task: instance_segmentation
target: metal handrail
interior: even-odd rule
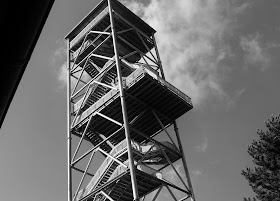
[[[186,101],[191,105],[192,105],[191,98],[178,89],[174,86],[165,80],[160,77],[159,78],[158,72],[153,69],[148,65],[144,64],[141,64],[142,68],[152,76],[159,81],[162,85],[167,87],[170,91],[174,93],[184,100]]]
[[[89,47],[91,45],[92,41],[89,39],[90,40],[86,40],[84,43],[84,45],[81,45],[77,50],[72,53],[72,58],[70,59],[74,59],[79,55],[80,51],[80,48],[82,53],[87,47]]]
[[[99,182],[102,178],[102,175],[104,175],[108,168],[110,164],[112,164],[113,161],[114,160],[109,157],[107,157],[103,162],[102,164],[96,172],[94,176],[89,183],[85,190],[84,195],[86,195],[91,191],[93,190],[95,186],[97,186]],[[112,149],[110,153],[111,156],[116,157],[125,151],[126,145],[126,141],[124,140],[121,142]]]
[[[70,48],[72,48],[86,33],[92,29],[92,27],[96,25],[100,20],[106,16],[107,13],[108,15],[108,7],[106,7],[103,11],[92,20],[85,28],[81,31],[80,32],[74,39],[70,41]]]
[[[109,157],[107,157],[103,162],[102,164],[96,172],[94,176],[85,189],[84,188],[81,196],[83,196],[88,195],[91,191],[95,189],[98,185],[107,171],[109,167],[113,162],[114,160]],[[110,155],[114,157],[117,157],[126,150],[127,146],[127,141],[123,140],[111,150]],[[141,164],[137,166],[139,170],[161,179],[162,175],[156,170],[147,166],[141,165]],[[126,171],[128,168],[125,167],[119,164],[110,176],[108,180],[110,180],[116,177]],[[148,146],[146,145],[142,145],[132,140],[131,143],[132,148],[137,151],[143,154],[147,153],[143,150],[143,146]],[[166,144],[165,145],[175,150],[176,150],[175,147],[169,142],[167,141],[162,143]],[[153,150],[149,150],[152,152],[158,151],[159,147],[155,146]],[[123,163],[128,166],[128,160],[127,160]]]
[[[175,87],[174,86],[158,76],[158,75],[154,73],[154,69],[153,71],[142,65],[138,68],[138,69],[132,72],[129,76],[124,79],[125,83],[123,86],[128,87],[134,83],[137,82],[137,78],[139,77],[145,72],[147,73],[155,79],[162,85],[166,87],[168,90],[177,95],[182,99],[186,101],[188,104],[192,105],[191,98]],[[78,123],[77,121],[76,124],[83,121],[84,119],[101,106],[112,97],[109,96],[112,96],[119,92],[117,91],[119,90],[110,90],[101,98],[90,107],[82,113]],[[99,105],[98,107],[96,106]]]

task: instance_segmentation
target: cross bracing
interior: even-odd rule
[[[157,200],[161,199],[163,192],[168,192],[171,199],[178,200],[195,199],[176,121],[180,117],[192,108],[191,99],[181,91],[165,80],[164,74],[154,35],[156,31],[144,22],[116,0],[102,0],[66,37],[68,45],[68,194],[68,201],[96,201]],[[165,178],[164,171],[170,167],[180,184]],[[179,161],[184,165],[184,177],[174,164]],[[170,129],[174,126],[174,132]]]

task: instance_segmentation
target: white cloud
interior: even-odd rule
[[[67,51],[66,42],[64,41],[62,42],[57,42],[59,43],[59,47],[53,52],[52,59],[52,63],[55,67],[55,71],[56,73],[57,79],[59,82],[59,88],[65,88],[67,84],[67,80],[68,76],[66,59]],[[85,72],[83,72],[83,74],[81,78],[85,82],[90,80],[90,76]],[[77,79],[71,77],[71,88],[73,89],[76,83],[77,83]],[[81,71],[78,72],[73,74],[75,77],[79,78]],[[82,86],[80,83],[78,86],[78,88]],[[80,67],[77,68],[80,69]]]
[[[258,68],[262,71],[266,70],[269,66],[270,60],[269,56],[266,50],[263,46],[260,41],[261,38],[259,34],[257,32],[257,34],[245,36],[241,37],[240,41],[240,45],[244,52],[245,52],[244,57],[244,61],[247,68],[250,67],[256,67]]]
[[[151,0],[150,4],[146,6],[135,1],[124,0],[125,5],[134,11],[157,31],[156,36],[161,58],[163,62],[163,65],[167,80],[190,96],[196,105],[205,102],[207,99],[215,97],[224,100],[229,98],[223,87],[225,76],[226,67],[223,65],[223,61],[232,55],[231,49],[227,39],[231,34],[232,29],[234,26],[234,16],[244,11],[247,7],[245,4],[237,7],[233,6],[230,1],[220,0],[206,0],[202,1],[198,0]]]
[[[236,104],[240,98],[244,93],[246,90],[247,89],[244,88],[240,89],[236,91],[235,92],[232,96],[230,100],[227,102],[226,109],[228,111],[233,108],[234,108]]]
[[[53,51],[51,58],[51,62],[54,67],[56,77],[59,82],[59,88],[63,88],[66,87],[67,81],[67,72],[66,59],[67,51],[66,42],[63,40],[59,40],[58,42],[57,40],[58,47],[57,49]]]
[[[67,83],[67,65],[66,65],[67,63],[66,62],[62,64],[58,69],[57,78],[60,83],[60,87],[62,88],[66,87]]]
[[[240,14],[244,13],[245,10],[252,6],[252,4],[248,2],[243,2],[239,7],[238,5],[235,9],[234,7],[234,11],[236,14]]]
[[[148,5],[135,1],[122,0],[122,2],[154,28],[157,30],[156,36],[160,54],[167,80],[191,97],[194,105],[205,103],[214,98],[228,103],[231,99],[223,86],[226,83],[229,70],[225,63],[225,61],[233,56],[229,38],[233,36],[234,29],[236,26],[236,16],[239,15],[249,7],[246,3],[240,5],[234,6],[230,0],[163,0],[151,0]],[[57,77],[62,87],[66,86],[67,77],[66,64],[64,63],[66,59],[66,44],[61,42],[61,46],[53,53],[54,60],[59,62],[55,62],[57,67]],[[83,79],[89,79],[86,75]]]
[[[59,59],[60,60],[64,60],[66,57],[67,52],[66,43],[65,41],[61,42],[58,42],[60,46],[54,51],[53,56],[54,56],[53,58],[57,60]]]
[[[207,150],[208,146],[208,139],[206,136],[203,141],[200,145],[198,145],[194,148],[196,148],[196,151],[201,152],[205,152]]]
[[[202,171],[198,170],[193,170],[192,169],[191,174],[193,177],[197,177],[201,175],[202,175]]]

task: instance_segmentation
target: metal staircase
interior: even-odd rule
[[[167,189],[172,199],[181,201],[190,198],[195,199],[177,126],[176,120],[190,110],[193,106],[190,98],[171,84],[166,81],[164,75],[154,35],[156,31],[116,0],[102,0],[67,36],[69,57],[68,62],[69,75],[68,84],[68,192],[68,201],[138,201],[156,190],[154,201],[160,195],[163,188]],[[173,169],[182,185],[164,179],[163,170],[168,167]],[[186,178],[182,179],[173,164],[177,161],[182,162],[185,172]],[[100,160],[103,155],[104,159],[99,168],[95,166],[92,174],[90,168],[96,164],[91,161]],[[177,199],[171,188],[184,193],[185,197]],[[89,150],[81,149],[83,140],[87,140],[91,144]],[[72,175],[77,173],[71,170],[77,170],[80,175],[80,181],[74,181]],[[75,86],[71,86],[73,79],[77,80]],[[174,131],[170,134],[170,126],[174,126]],[[90,177],[89,182],[85,182],[85,177]],[[164,138],[156,138],[159,134]],[[72,134],[78,138],[73,139]],[[102,154],[96,157],[96,153]]]
[[[90,182],[85,189],[81,189],[79,194],[78,200],[85,196],[89,194],[96,189],[100,188],[110,180],[115,178],[129,169],[121,165],[112,158],[113,157],[126,165],[128,160],[127,151],[127,145],[125,140],[124,140],[114,147],[110,152],[108,157],[104,161],[100,167],[96,172],[94,176]],[[159,146],[155,146],[151,144],[149,145],[141,145],[135,142],[131,142],[132,148],[133,146],[134,158],[135,162],[139,162],[141,158],[141,164],[146,164],[160,165],[158,164],[164,165],[168,163],[164,157]],[[114,193],[118,195],[125,193],[119,189],[123,189],[125,181],[119,180],[115,183],[114,191],[113,189],[107,194],[110,196]],[[169,155],[169,159],[173,162],[180,158],[179,151],[177,157],[173,155],[170,151],[166,150],[165,151],[166,154]],[[140,170],[153,175],[156,171],[151,168],[149,173],[149,168],[145,166],[141,166]],[[167,145],[175,151],[177,150],[171,143],[167,142],[163,142],[163,144],[169,144]],[[143,190],[142,194],[145,194],[147,190]],[[112,195],[113,197],[117,195]],[[99,195],[98,199],[101,197]],[[145,150],[142,149],[145,148]]]

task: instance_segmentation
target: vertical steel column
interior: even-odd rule
[[[165,80],[165,76],[163,71],[162,64],[159,54],[159,52],[157,46],[156,40],[154,34],[153,35],[153,39],[155,47],[156,54],[158,59],[160,70],[162,78]]]
[[[176,121],[175,119],[173,122],[175,134],[176,134],[177,139],[180,151],[182,155],[182,160],[184,168],[185,173],[187,178],[188,185],[192,194],[192,199],[195,201],[194,191],[193,190],[192,186],[188,169],[187,165],[183,148],[180,137]],[[160,69],[162,77],[165,81],[165,76],[163,71],[162,64],[160,59],[159,52],[157,47],[156,40],[154,34],[153,35],[153,40],[155,44],[155,49],[158,59],[160,65]]]
[[[185,173],[187,178],[188,186],[192,194],[192,199],[195,201],[195,198],[193,188],[191,182],[189,173],[185,157],[183,148],[180,137],[176,121],[173,122],[174,125],[174,129],[177,139],[180,151],[181,151],[182,156],[182,160],[184,168]]]
[[[67,162],[68,168],[67,166],[68,172],[68,188],[67,186],[68,194],[68,201],[72,201],[72,178],[71,159],[71,136],[71,77],[70,79],[71,74],[70,55],[70,42],[68,38],[67,41],[67,83],[67,153]]]
[[[118,82],[119,86],[121,103],[122,107],[123,119],[124,123],[125,133],[127,144],[128,156],[129,164],[131,179],[133,193],[133,197],[135,201],[138,201],[139,199],[136,177],[135,172],[135,168],[134,164],[132,151],[131,146],[131,140],[130,135],[129,124],[127,114],[126,105],[122,80],[121,69],[119,58],[119,56],[117,46],[117,38],[116,33],[113,16],[112,9],[111,0],[108,0],[109,13],[110,17],[111,26],[113,42],[115,55],[116,65],[118,77]]]

